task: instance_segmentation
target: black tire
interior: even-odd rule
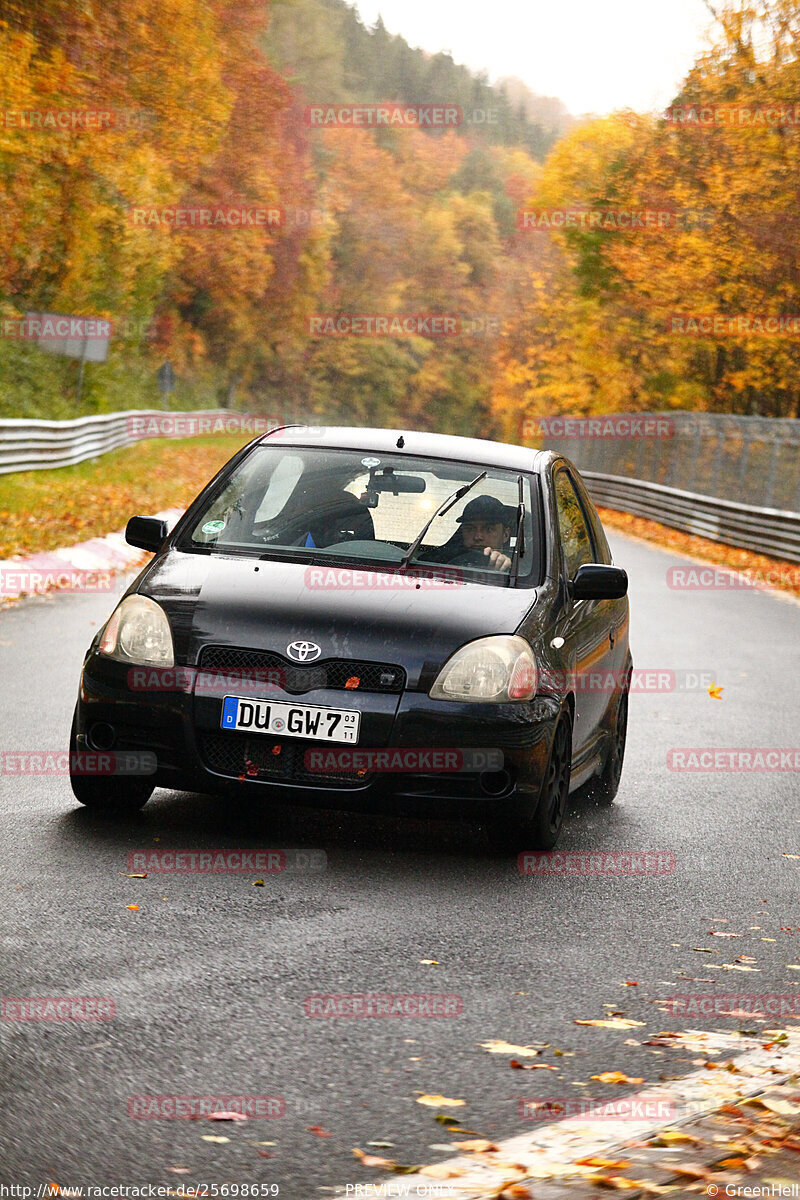
[[[600,806],[609,806],[613,803],[619,788],[624,761],[628,718],[628,692],[627,688],[620,695],[617,701],[606,759],[601,774],[593,781],[592,796]]]
[[[69,743],[70,761],[70,782],[73,794],[78,801],[86,807],[111,813],[123,814],[138,811],[147,803],[154,789],[153,785],[145,780],[136,778],[92,776],[75,772],[73,768],[73,756],[79,753],[77,742],[77,704],[73,716]]]
[[[568,711],[563,711],[557,724],[540,792],[534,809],[501,817],[488,827],[488,838],[492,849],[505,853],[513,853],[529,850],[550,851],[557,845],[567,807],[570,781],[572,746],[572,720]]]

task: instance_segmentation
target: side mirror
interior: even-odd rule
[[[569,586],[569,592],[573,600],[604,599],[614,599],[623,597],[628,593],[628,575],[622,568],[601,564],[584,564],[579,568]]]
[[[126,541],[131,545],[149,552],[157,552],[168,534],[168,527],[167,522],[153,517],[141,516],[133,516],[127,523],[125,534]]]

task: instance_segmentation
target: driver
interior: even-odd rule
[[[508,572],[511,567],[510,547],[508,543],[511,535],[511,521],[508,508],[494,497],[483,495],[468,502],[456,523],[461,525],[463,544],[466,551],[482,551],[487,558],[487,566],[498,571]]]

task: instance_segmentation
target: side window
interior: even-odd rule
[[[595,561],[601,563],[612,564],[612,556],[600,518],[582,479],[577,478],[570,474],[570,478],[580,501],[589,524],[597,554]]]
[[[563,547],[568,578],[572,579],[581,565],[595,561],[594,549],[581,506],[571,481],[565,470],[561,469],[556,472],[554,479],[560,533]]]

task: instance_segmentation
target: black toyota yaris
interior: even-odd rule
[[[130,543],[155,554],[88,648],[71,732],[72,790],[83,805],[120,810],[140,808],[156,787],[206,792],[235,790],[259,805],[287,799],[329,807],[475,818],[484,821],[495,844],[508,849],[551,849],[559,836],[569,791],[590,780],[600,803],[611,803],[619,784],[625,744],[631,660],[628,643],[627,575],[612,560],[602,526],[575,466],[559,455],[494,442],[397,430],[289,426],[267,433],[241,450],[202,491],[171,532],[157,518],[132,517],[125,535]],[[92,759],[113,765],[99,773],[84,765]],[[582,686],[589,671],[602,686]]]

